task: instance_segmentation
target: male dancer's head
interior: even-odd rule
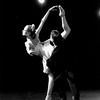
[[[58,38],[60,34],[60,32],[56,30],[52,30],[50,36],[50,37],[53,41],[55,44],[56,45],[58,45]]]

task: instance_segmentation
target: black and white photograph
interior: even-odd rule
[[[0,84],[0,100],[100,100],[100,1],[98,0],[8,0],[10,1],[5,0],[3,3],[3,30],[1,33],[1,68],[0,73],[1,71]]]

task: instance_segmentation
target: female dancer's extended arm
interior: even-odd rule
[[[44,16],[41,21],[37,29],[36,28],[36,33],[38,37],[39,35],[41,30],[44,24],[48,17],[50,13],[50,11],[52,11],[59,6],[54,6],[50,8]]]

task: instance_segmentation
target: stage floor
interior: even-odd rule
[[[45,100],[45,95],[47,94],[43,93],[34,93],[30,92],[32,93],[22,93],[24,94],[20,93],[21,94],[15,93],[17,94],[13,93],[8,93],[10,94],[7,93],[3,94],[5,93],[1,94],[0,95],[0,100]],[[85,91],[83,92],[84,91],[80,92],[81,98],[80,96],[80,100],[100,100],[100,91]],[[60,100],[58,94],[57,93],[53,93],[52,98],[52,100]],[[71,100],[71,94],[69,91],[67,94],[67,100]]]

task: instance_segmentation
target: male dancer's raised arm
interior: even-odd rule
[[[61,35],[65,40],[66,38],[70,32],[71,31],[70,27],[69,27],[65,16],[65,12],[63,8],[59,5],[59,12],[60,10],[59,15],[61,17],[62,23],[62,27],[64,31],[61,33]]]

